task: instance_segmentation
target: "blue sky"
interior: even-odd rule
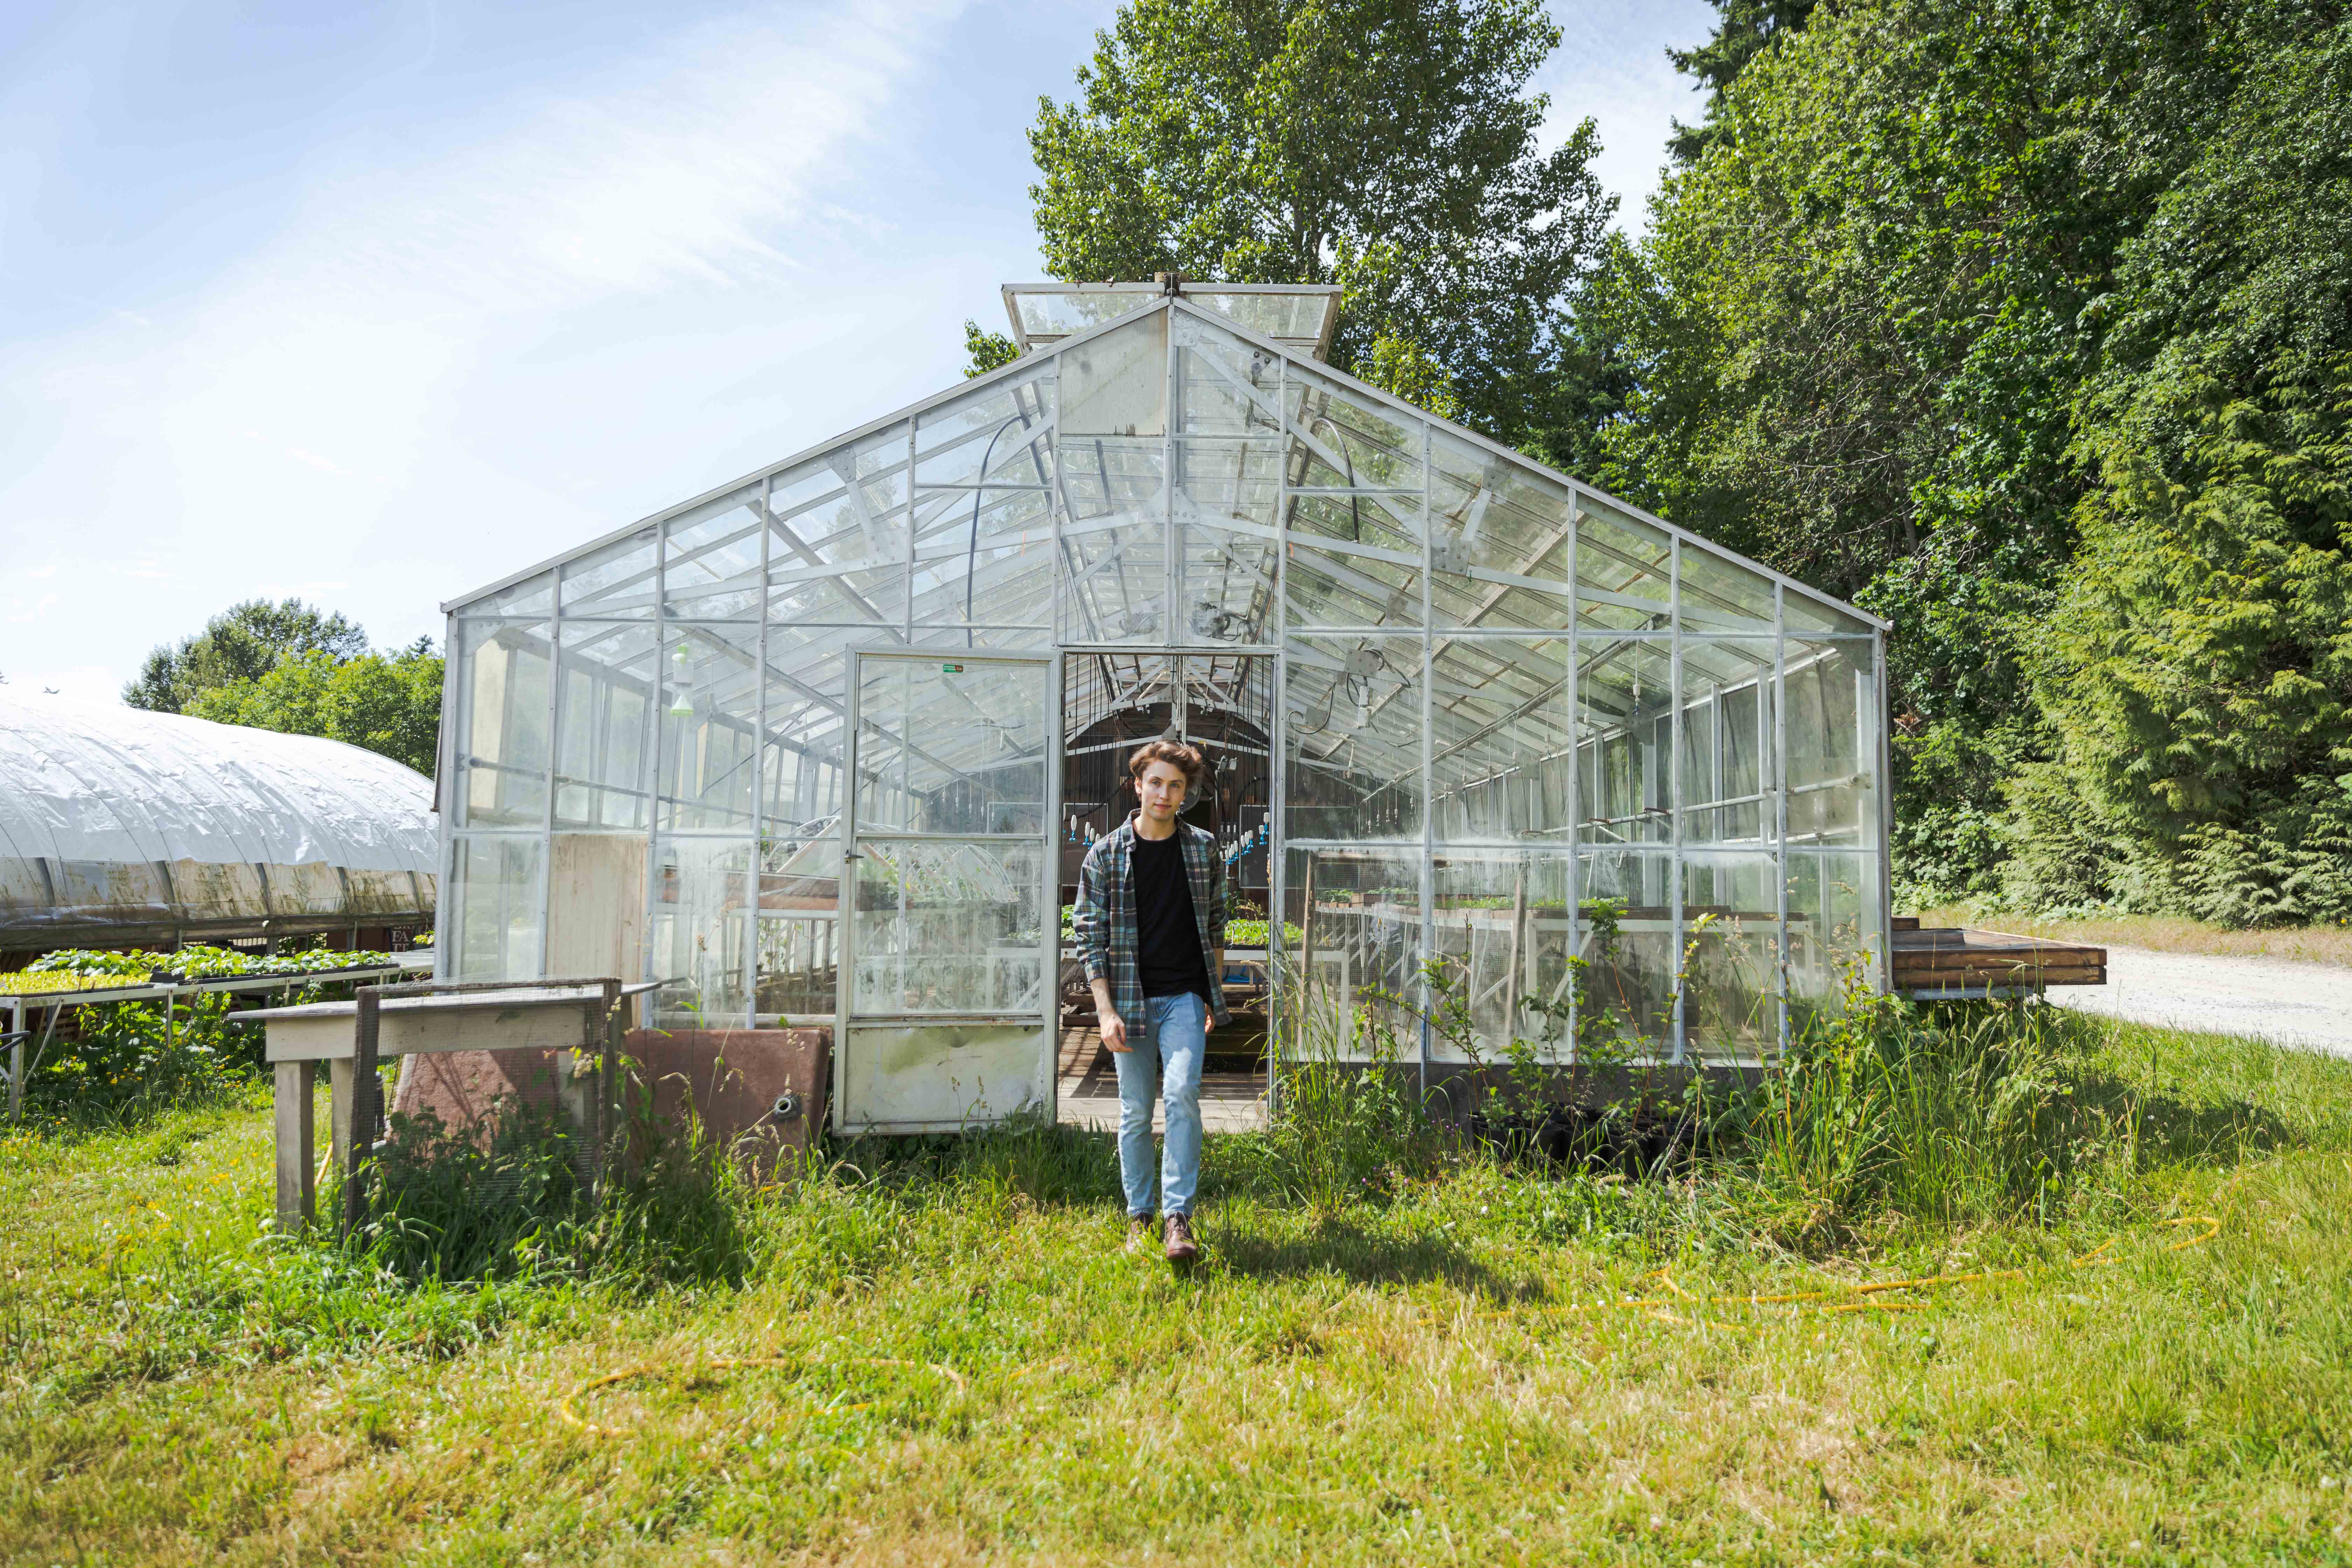
[[[148,651],[243,596],[298,595],[354,616],[383,647],[440,632],[439,602],[948,384],[960,374],[963,319],[1002,326],[998,282],[1041,276],[1027,201],[1026,130],[1040,93],[1064,97],[1113,5],[1067,3],[722,6],[593,4],[18,4],[0,22],[0,658],[13,691],[111,699]],[[1538,84],[1552,94],[1555,136],[1593,114],[1607,149],[1598,169],[1637,226],[1672,118],[1697,106],[1661,51],[1704,37],[1714,15],[1703,0],[1555,5],[1567,38]]]

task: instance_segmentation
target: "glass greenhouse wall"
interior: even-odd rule
[[[1265,781],[1263,821],[1220,829],[1230,853],[1261,856],[1277,981],[1293,1023],[1336,1025],[1339,1048],[1362,1054],[1366,1016],[1405,1020],[1390,1037],[1433,1061],[1498,1053],[1519,1037],[1548,1058],[1756,1058],[1853,977],[1882,987],[1888,938],[1882,623],[1318,363],[1328,291],[1037,288],[1007,294],[1030,353],[1002,369],[450,605],[445,957],[448,978],[529,977],[604,963],[665,982],[662,1016],[739,1026],[820,1019],[892,1041],[947,1029],[987,1061],[990,1030],[1050,1040],[1060,972],[1055,912],[1084,841],[1124,815],[1080,778],[1080,731],[1124,704],[1186,733],[1222,712],[1223,743]],[[1448,1026],[1412,1022],[1451,997]],[[1432,960],[1449,996],[1423,993]]]

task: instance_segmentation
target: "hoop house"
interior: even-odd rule
[[[1293,1026],[1337,1023],[1337,1049],[1370,1051],[1357,1022],[1378,1013],[1424,1062],[1464,1061],[1527,1039],[1551,1060],[1594,1049],[1668,1061],[1759,1058],[1855,973],[1882,986],[1887,938],[1882,623],[1322,364],[1336,300],[1327,289],[1032,285],[1005,290],[1025,354],[999,370],[449,605],[446,978],[620,972],[663,981],[670,1017],[752,1026],[821,1017],[836,1028],[837,1122],[873,1130],[962,1126],[1052,1096],[1058,910],[1086,836],[1114,820],[1087,760],[1130,742],[1105,717],[1132,711],[1204,742],[1219,776],[1263,780],[1264,819],[1226,822],[1227,854],[1263,865],[1279,1007]],[[1449,1028],[1412,1023],[1433,959],[1454,1004]]]
[[[0,950],[34,951],[75,946],[174,948],[186,941],[220,942],[321,933],[385,942],[392,928],[432,923],[436,894],[432,781],[392,760],[346,744],[114,706],[0,696]]]

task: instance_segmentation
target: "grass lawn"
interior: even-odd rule
[[[1123,1255],[1109,1141],[1042,1127],[951,1143],[854,1146],[794,1190],[734,1204],[733,1278],[684,1283],[541,1267],[482,1287],[406,1284],[365,1258],[268,1236],[268,1128],[260,1101],[174,1113],[135,1131],[13,1141],[0,1150],[5,1390],[0,1418],[0,1557],[29,1563],[222,1562],[1473,1563],[2337,1563],[2352,1553],[2352,1066],[2245,1043],[2070,1020],[2067,1048],[2033,1068],[2058,1116],[2005,1201],[1924,1216],[1885,1185],[1807,1206],[1806,1181],[1743,1157],[1675,1182],[1617,1183],[1459,1154],[1352,1182],[1359,1195],[1299,1200],[1280,1132],[1213,1143],[1201,1226],[1210,1257],[1189,1278]],[[1853,1285],[1942,1273],[1988,1277],[1859,1296]]]
[[[2065,942],[2137,947],[2164,952],[2233,956],[2263,956],[2352,967],[2352,926],[2317,926],[2233,930],[2179,916],[2115,915],[2081,919],[2053,920],[2011,913],[1980,913],[1968,905],[1948,905],[1918,911],[1927,926],[1974,926]]]

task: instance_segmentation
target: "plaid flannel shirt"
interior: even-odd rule
[[[1083,859],[1073,921],[1076,942],[1089,981],[1108,979],[1114,1006],[1130,1035],[1139,1039],[1146,1023],[1139,960],[1139,936],[1132,859],[1134,816],[1095,842]],[[1180,822],[1176,826],[1202,948],[1202,965],[1210,979],[1210,1006],[1215,1025],[1231,1023],[1214,952],[1224,945],[1227,912],[1224,868],[1210,833]]]

